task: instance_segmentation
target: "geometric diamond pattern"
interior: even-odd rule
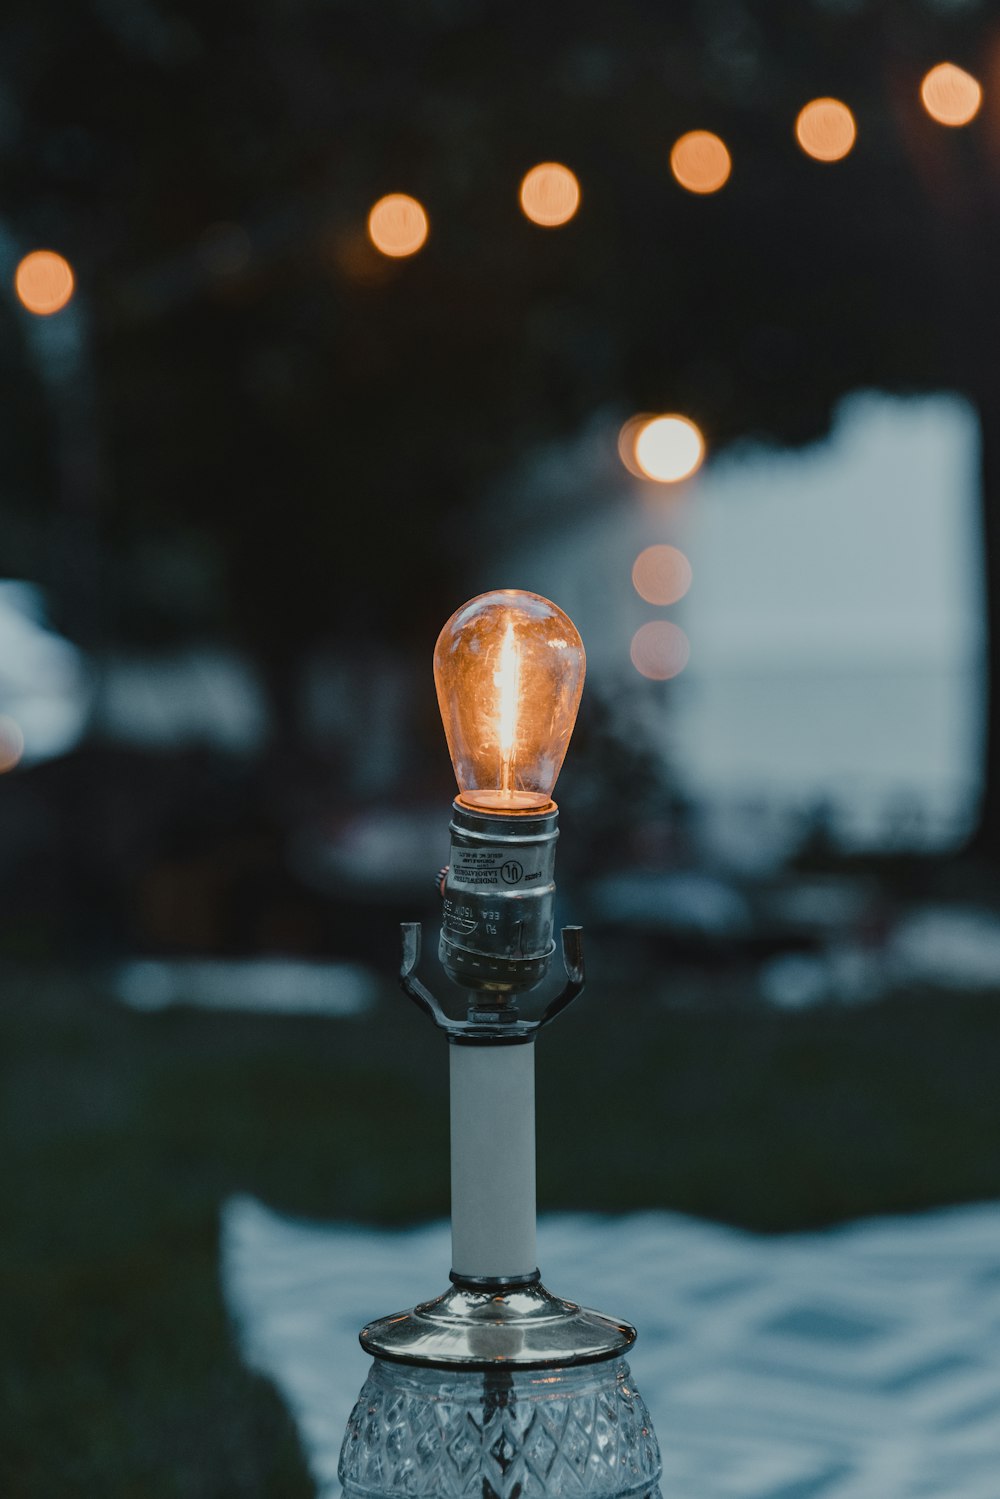
[[[636,1323],[641,1336],[628,1358],[660,1432],[663,1466],[660,1484],[668,1499],[1000,1499],[1000,1202],[895,1218],[874,1219],[826,1231],[763,1237],[669,1213],[543,1217],[539,1225],[540,1261],[547,1285],[560,1294]],[[394,1307],[409,1306],[442,1288],[450,1247],[448,1224],[441,1222],[395,1231],[352,1225],[295,1222],[243,1196],[228,1200],[223,1213],[220,1270],[225,1297],[246,1362],[274,1381],[293,1413],[321,1499],[341,1499],[337,1470],[344,1428],[370,1363],[357,1344],[358,1327]],[[560,1422],[551,1415],[521,1430],[521,1462],[507,1473],[537,1495],[568,1479]],[[464,1443],[447,1406],[435,1404],[434,1419],[415,1436],[421,1464],[428,1467],[447,1427],[453,1468],[467,1480],[468,1499],[483,1499],[482,1484],[468,1488],[482,1445],[482,1411],[469,1425]],[[605,1447],[612,1442],[618,1399],[597,1395],[592,1441]],[[570,1431],[564,1450],[575,1451],[579,1439]]]
[[[581,1496],[594,1499],[659,1499],[660,1455],[648,1413],[624,1359],[560,1371],[513,1372],[491,1380],[480,1374],[447,1374],[375,1360],[349,1421],[338,1470],[346,1499],[559,1499]]]

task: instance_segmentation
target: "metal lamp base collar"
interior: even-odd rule
[[[475,1283],[456,1276],[456,1283],[441,1295],[406,1312],[376,1320],[362,1329],[359,1341],[366,1352],[377,1358],[428,1367],[474,1371],[561,1368],[619,1357],[635,1342],[636,1330],[630,1325],[552,1295],[535,1276],[515,1284]]]

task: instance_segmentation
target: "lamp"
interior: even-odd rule
[[[529,592],[502,591],[482,595],[460,608],[442,628],[433,657],[439,707],[460,793],[453,807],[451,861],[443,885],[444,909],[439,954],[449,977],[472,990],[492,992],[499,1005],[505,996],[534,987],[544,976],[553,952],[554,857],[558,814],[551,795],[573,730],[585,673],[585,651],[575,626],[553,603]]]
[[[532,1499],[585,1493],[596,1499],[659,1499],[660,1456],[650,1420],[623,1356],[637,1335],[630,1325],[553,1296],[541,1283],[535,1248],[534,1042],[539,1031],[580,994],[584,980],[581,929],[562,930],[564,986],[534,1017],[520,1013],[519,1000],[544,980],[554,953],[554,868],[558,813],[551,795],[570,739],[583,686],[586,659],[578,632],[563,611],[536,594],[507,590],[480,595],[455,612],[441,631],[433,657],[438,700],[460,792],[452,807],[450,864],[440,878],[444,906],[438,954],[445,970],[469,995],[465,1016],[452,1018],[416,974],[421,948],[420,925],[403,924],[403,990],[448,1037],[451,1066],[452,1285],[441,1297],[365,1326],[359,1340],[375,1362],[351,1416],[341,1452],[340,1475],[346,1499]]]
[[[480,595],[456,611],[441,630],[434,653],[434,673],[440,710],[463,806],[513,815],[551,806],[551,795],[572,733],[583,687],[585,664],[584,646],[572,621],[552,603],[535,594],[507,590]]]

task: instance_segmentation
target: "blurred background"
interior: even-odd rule
[[[1000,1103],[989,1058],[1000,1037],[1000,322],[1000,25],[986,0],[693,0],[552,9],[482,0],[191,3],[187,0],[10,1],[0,19],[0,960],[6,1205],[0,1223],[5,1338],[0,1473],[11,1496],[312,1494],[297,1437],[275,1393],[239,1363],[218,1286],[219,1207],[235,1191],[304,1217],[401,1224],[448,1211],[445,1050],[394,989],[400,919],[436,920],[430,874],[447,858],[451,775],[430,677],[435,634],[464,599],[496,586],[535,589],[571,614],[589,651],[585,704],[561,780],[560,915],[587,928],[590,998],[539,1052],[540,1203],[547,1209],[667,1208],[771,1232],[998,1196]],[[581,1084],[605,1105],[580,1111]]]

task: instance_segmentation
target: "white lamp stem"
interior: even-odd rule
[[[450,1045],[451,1083],[452,1267],[454,1274],[470,1278],[507,1278],[531,1275],[537,1268],[536,1229],[534,1047],[533,1043],[498,1045]]]

